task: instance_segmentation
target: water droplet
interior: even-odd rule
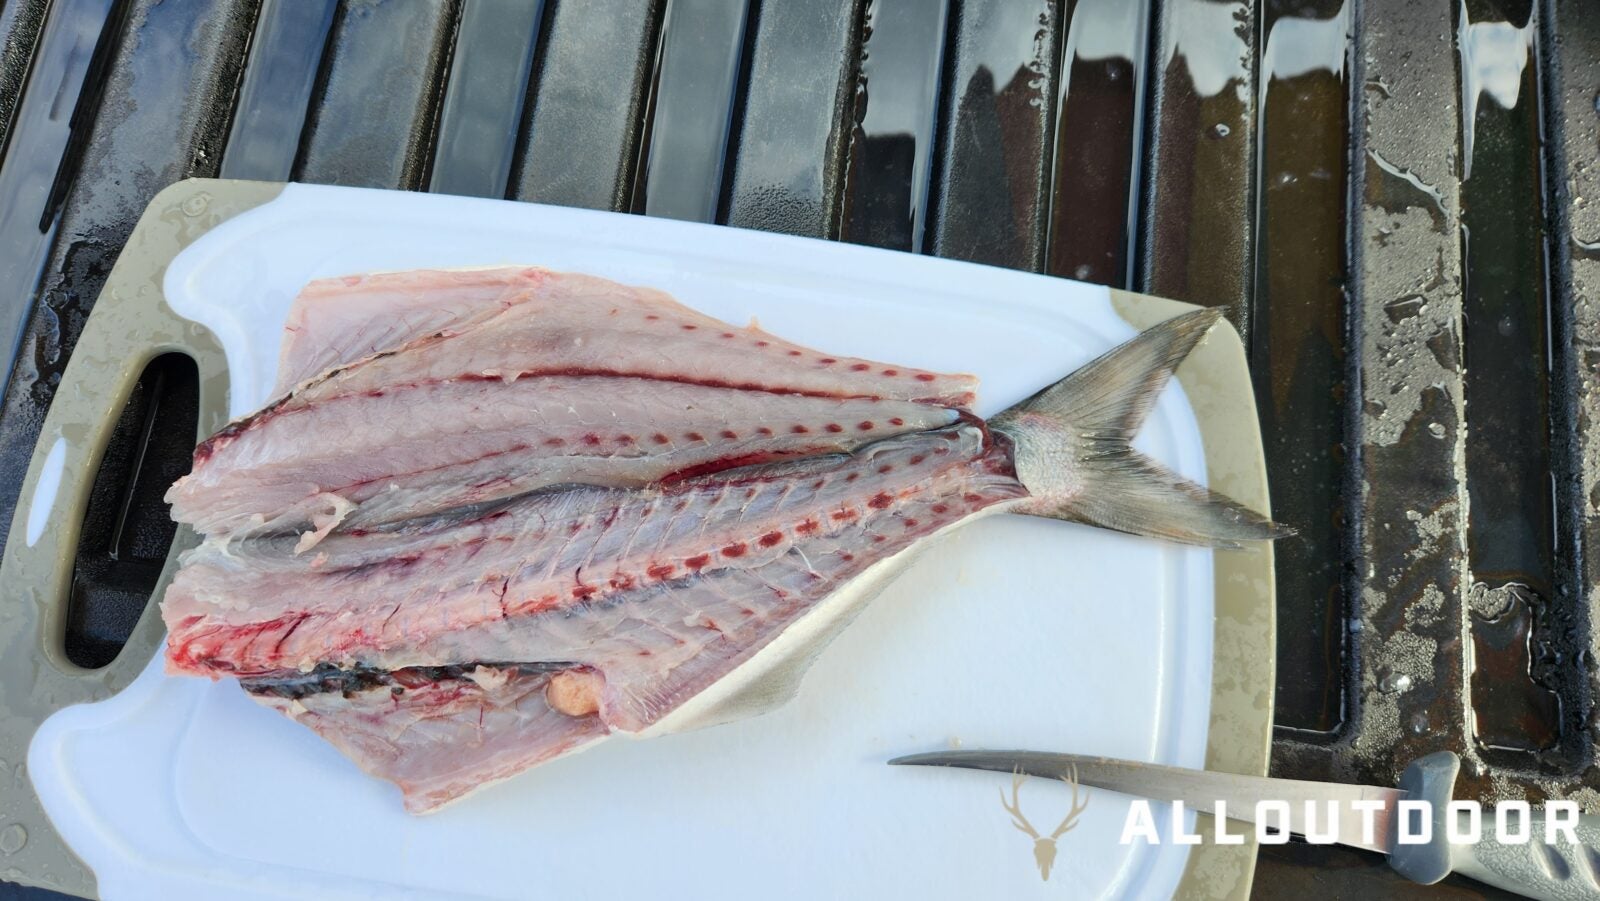
[[[28,836],[24,826],[14,823],[0,830],[0,852],[10,856],[21,850],[26,844]]]
[[[1217,123],[1212,130],[1214,136],[1218,138],[1227,138],[1231,133],[1231,129],[1226,123]]]
[[[1436,438],[1443,439],[1446,435],[1446,428],[1440,423],[1435,422],[1428,425],[1428,430],[1431,435]]]
[[[197,216],[205,211],[209,203],[209,194],[203,192],[195,195],[185,200],[182,205],[182,211],[187,215],[192,217]]]
[[[1414,734],[1421,735],[1427,733],[1430,727],[1429,717],[1424,713],[1419,712],[1412,715],[1408,723],[1410,729]]]
[[[1397,674],[1392,672],[1384,675],[1380,681],[1379,686],[1380,690],[1389,693],[1402,693],[1410,689],[1412,685],[1412,678],[1407,674],[1401,673]]]
[[[1092,273],[1092,268],[1087,264],[1082,264],[1077,267],[1074,272],[1074,278],[1081,280],[1087,280]]]

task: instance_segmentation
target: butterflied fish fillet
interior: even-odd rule
[[[184,560],[163,601],[170,673],[237,677],[252,696],[317,731],[368,771],[400,785],[410,811],[429,811],[485,784],[609,737],[686,729],[748,715],[782,702],[811,658],[928,538],[981,516],[1010,512],[1064,519],[1183,542],[1224,546],[1281,535],[1277,525],[1135,453],[1128,444],[1172,371],[1218,318],[1213,310],[1191,312],[1155,327],[987,423],[972,415],[973,378],[827,354],[702,316],[659,293],[589,277],[521,268],[365,276],[312,283],[291,310],[277,400],[202,443],[192,473],[171,488],[174,516],[207,536]]]

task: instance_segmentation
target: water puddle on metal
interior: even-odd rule
[[[1344,591],[1345,347],[1346,283],[1350,258],[1346,244],[1348,99],[1346,59],[1351,21],[1348,2],[1268,2],[1262,12],[1256,188],[1258,248],[1250,336],[1250,349],[1275,519],[1291,524],[1299,533],[1275,544],[1279,608],[1276,712],[1279,726],[1324,733],[1333,732],[1344,719],[1344,633],[1350,607]]]
[[[856,119],[848,151],[841,234],[843,240],[918,253],[923,249],[935,123],[937,114],[948,0],[870,0],[866,10],[855,102]]]
[[[1034,271],[1041,269],[1048,208],[1044,188],[1050,138],[1051,107],[1054,101],[1055,6],[1045,0],[966,0],[952,9],[946,106],[939,130],[939,154],[931,200],[931,248],[940,256]]]
[[[1131,284],[1131,244],[1134,239],[1143,135],[1143,101],[1150,0],[1076,0],[1069,9],[1061,55],[1046,267],[1050,274],[1120,287]]]
[[[1537,9],[1532,0],[1475,0],[1461,4],[1456,37],[1462,72],[1462,191],[1467,490],[1469,495],[1468,548],[1470,566],[1478,591],[1502,589],[1516,595],[1509,611],[1495,618],[1471,620],[1477,668],[1471,684],[1479,740],[1489,747],[1533,752],[1553,746],[1562,732],[1557,693],[1536,675],[1528,644],[1571,632],[1569,603],[1556,602],[1554,503],[1549,389],[1552,358],[1544,225],[1540,89],[1537,65]]]

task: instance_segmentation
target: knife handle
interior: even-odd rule
[[[1563,839],[1547,844],[1545,830],[1545,812],[1536,809],[1526,817],[1529,841],[1522,844],[1502,843],[1496,840],[1492,814],[1485,808],[1482,837],[1476,844],[1449,845],[1451,865],[1454,871],[1477,881],[1518,894],[1547,901],[1571,901],[1600,898],[1600,816],[1580,815],[1573,829],[1579,843],[1572,844]],[[1467,818],[1466,811],[1458,811],[1458,818]],[[1513,824],[1513,832],[1522,832]]]
[[[1399,785],[1409,799],[1429,802],[1431,813],[1430,841],[1422,844],[1393,844],[1391,850],[1390,865],[1403,875],[1419,883],[1432,884],[1455,872],[1482,883],[1527,897],[1549,901],[1575,901],[1579,899],[1600,899],[1600,816],[1579,815],[1573,830],[1579,842],[1546,842],[1546,816],[1542,810],[1531,810],[1525,817],[1526,823],[1507,821],[1508,832],[1528,835],[1529,841],[1519,844],[1498,842],[1494,809],[1484,809],[1479,819],[1479,840],[1475,843],[1451,844],[1448,835],[1470,835],[1470,811],[1449,809],[1461,760],[1452,752],[1439,752],[1416,760],[1404,771]],[[1412,823],[1411,834],[1417,834],[1421,823]],[[1399,815],[1391,826],[1399,829]]]

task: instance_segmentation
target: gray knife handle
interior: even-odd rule
[[[1581,815],[1574,829],[1580,843],[1568,844],[1563,837],[1554,843],[1545,843],[1545,813],[1536,806],[1529,818],[1530,840],[1524,844],[1502,844],[1495,839],[1492,812],[1485,808],[1482,839],[1476,845],[1450,845],[1451,863],[1454,871],[1479,882],[1529,897],[1549,901],[1576,901],[1580,899],[1600,899],[1600,816]]]
[[[1461,760],[1452,752],[1440,752],[1415,760],[1403,773],[1399,785],[1409,799],[1428,801],[1431,806],[1431,841],[1425,844],[1392,844],[1390,865],[1403,875],[1419,883],[1433,884],[1453,871],[1474,880],[1524,896],[1549,901],[1576,901],[1580,899],[1600,899],[1600,816],[1581,815],[1573,828],[1579,843],[1570,845],[1561,837],[1554,843],[1546,843],[1545,812],[1534,806],[1525,825],[1508,823],[1509,832],[1530,835],[1524,844],[1500,843],[1496,838],[1495,809],[1485,807],[1480,818],[1480,840],[1474,844],[1453,844],[1448,841],[1449,809]],[[1470,814],[1463,810],[1455,813],[1459,823],[1456,834],[1470,834]],[[1413,824],[1410,834],[1418,834],[1420,824]],[[1398,815],[1390,827],[1398,828]]]

